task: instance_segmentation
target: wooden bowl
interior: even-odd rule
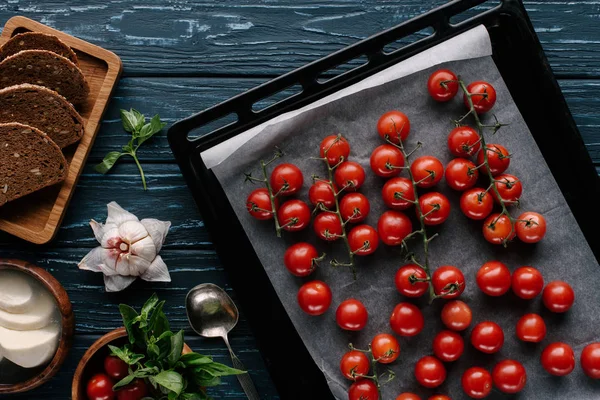
[[[58,348],[54,356],[46,367],[37,375],[23,382],[12,384],[0,384],[0,394],[5,393],[18,393],[31,390],[43,384],[49,380],[57,373],[67,356],[72,344],[74,328],[74,317],[71,303],[65,290],[59,282],[49,273],[45,270],[27,262],[21,260],[11,259],[0,259],[0,270],[10,269],[22,272],[32,277],[42,284],[44,287],[54,298],[61,316],[61,335]]]
[[[104,371],[103,363],[104,359],[109,353],[108,344],[120,347],[128,343],[127,333],[124,327],[120,327],[106,334],[100,338],[90,346],[80,361],[74,374],[72,385],[72,400],[88,400],[86,392],[86,386],[88,381],[95,373],[99,373]],[[181,354],[188,353],[192,351],[186,343]]]

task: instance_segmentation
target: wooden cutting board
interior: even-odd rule
[[[16,16],[7,21],[0,37],[0,46],[16,34],[30,31],[47,33],[55,35],[72,48],[79,60],[79,66],[85,76],[90,87],[90,92],[87,102],[77,109],[85,122],[85,130],[81,141],[63,150],[69,165],[68,173],[65,181],[61,184],[46,188],[0,207],[0,229],[30,242],[40,244],[48,243],[56,234],[63,218],[100,126],[101,120],[122,71],[122,62],[117,55],[107,50],[24,17]]]

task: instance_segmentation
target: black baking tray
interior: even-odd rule
[[[596,259],[600,259],[600,237],[593,232],[600,223],[600,213],[589,212],[600,191],[600,180],[521,1],[457,0],[396,26],[246,92],[213,107],[175,123],[168,131],[169,142],[184,177],[194,196],[237,297],[254,333],[272,379],[282,399],[333,399],[323,375],[312,359],[292,324],[214,174],[205,165],[199,153],[283,113],[302,107],[359,81],[428,48],[481,24],[485,25],[491,37],[494,60],[565,198],[591,247]],[[253,105],[294,85],[301,85],[302,91],[260,111],[253,111]],[[324,82],[317,79],[321,74],[361,56],[369,58],[367,63]],[[384,47],[425,29],[433,29],[433,34],[390,53],[384,53]],[[236,121],[195,139],[191,138],[194,131],[232,114],[238,116]],[[459,23],[451,24],[451,18],[466,12],[475,15]],[[484,4],[497,4],[477,14],[472,8]]]

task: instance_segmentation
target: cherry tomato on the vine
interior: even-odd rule
[[[115,394],[112,389],[114,383],[107,374],[99,373],[92,376],[92,377],[88,382],[86,388],[86,392],[88,400],[112,400],[115,398]]]
[[[575,366],[575,359],[573,350],[568,344],[560,342],[556,342],[548,345],[543,351],[541,357],[541,363],[544,369],[553,376],[564,376],[570,374],[573,370]]]
[[[400,245],[405,238],[412,232],[412,222],[404,213],[397,211],[386,211],[379,217],[377,229],[381,241],[387,245],[393,246]]]
[[[370,368],[370,362],[368,358],[365,353],[356,350],[352,350],[344,354],[340,362],[340,369],[344,377],[354,381],[362,376],[368,375]]]
[[[133,382],[121,388],[116,391],[117,397],[118,400],[140,400],[145,397],[146,397],[148,393],[148,389],[147,385],[143,379],[135,379]]]
[[[275,167],[271,173],[270,182],[274,195],[287,196],[292,195],[298,192],[301,188],[303,184],[303,176],[301,170],[293,164],[288,163],[284,163]]]
[[[439,102],[446,102],[452,99],[458,93],[458,78],[453,72],[447,69],[441,69],[433,72],[430,76],[428,80],[427,86],[429,93],[433,99]]]
[[[433,356],[425,356],[419,359],[415,365],[414,373],[418,383],[427,388],[434,388],[439,386],[446,380],[446,370],[442,362]]]
[[[413,393],[406,392],[397,396],[395,400],[421,400],[421,398],[417,395]]]
[[[512,287],[514,294],[523,299],[532,299],[541,293],[544,285],[544,281],[541,273],[536,268],[529,266],[524,266],[514,270],[512,277]]]
[[[506,265],[498,261],[489,261],[482,265],[482,266],[478,271],[476,275],[476,281],[481,291],[490,296],[500,296],[508,292],[511,286],[511,276],[510,271]]]
[[[336,322],[343,330],[356,331],[362,330],[366,326],[368,319],[368,313],[366,308],[362,302],[356,299],[351,298],[344,301],[339,305],[336,311]]]
[[[409,208],[414,204],[415,196],[412,181],[403,177],[389,179],[383,186],[382,193],[383,200],[387,207],[398,210],[404,210]]]
[[[542,299],[545,306],[551,311],[555,313],[563,313],[569,310],[573,305],[575,298],[575,294],[571,286],[567,283],[563,281],[553,281],[548,283],[544,289],[542,295]]]
[[[448,136],[448,148],[452,154],[458,157],[470,157],[479,151],[481,147],[480,138],[476,130],[468,126],[460,126],[453,129]]]
[[[268,189],[264,188],[259,188],[251,192],[246,201],[246,207],[251,216],[259,220],[268,220],[273,218],[272,206]],[[279,205],[279,200],[275,197],[275,203],[276,209]]]
[[[596,342],[588,345],[583,349],[581,354],[580,361],[583,370],[585,374],[589,377],[593,379],[600,379],[600,343]]]
[[[505,214],[494,213],[485,219],[482,230],[484,238],[489,242],[493,244],[504,244],[511,240],[515,237],[515,230],[509,217]]]
[[[340,208],[340,212],[344,221],[348,221],[352,223],[357,223],[363,221],[368,215],[370,211],[370,202],[363,194],[354,192],[344,195],[339,204]]]
[[[342,225],[336,213],[330,212],[322,212],[314,218],[313,226],[314,230],[318,237],[324,240],[329,241],[334,241],[340,238],[342,234]]]
[[[509,167],[510,163],[510,155],[505,147],[499,144],[487,144],[486,147],[487,151],[486,151],[488,160],[489,168],[493,176],[497,176],[501,174]],[[480,165],[484,163],[484,152],[482,148],[477,155],[477,164]],[[481,167],[486,170],[486,166]]]
[[[440,160],[433,156],[426,155],[416,158],[411,164],[410,169],[417,186],[423,188],[429,188],[435,186],[442,178],[444,174],[444,167]]]
[[[129,368],[128,364],[123,361],[119,358],[112,355],[108,355],[104,360],[104,369],[107,375],[113,379],[117,381],[121,380],[129,374],[128,370]]]
[[[546,231],[546,223],[545,219],[541,214],[534,212],[525,212],[518,217],[518,220],[515,224],[516,236],[522,241],[526,243],[537,243],[544,238]]]
[[[451,207],[450,208],[450,203],[446,196],[438,192],[429,192],[419,196],[419,204],[421,209],[421,213],[425,215],[424,220],[424,224],[429,226],[441,224],[446,221],[449,216]]]
[[[387,136],[387,139],[393,143],[399,144],[400,140],[405,141],[410,133],[410,122],[407,116],[402,112],[393,110],[383,114],[378,121],[377,126],[378,135],[385,141]]]
[[[369,225],[363,224],[355,227],[348,233],[348,239],[351,251],[357,255],[363,256],[371,254],[377,249],[379,243],[379,239],[377,231]]]
[[[421,296],[428,291],[429,283],[426,281],[416,281],[417,279],[422,280],[427,280],[427,273],[420,267],[414,264],[407,264],[399,269],[395,275],[395,284],[399,293],[407,297],[413,298]]]
[[[332,293],[330,288],[324,281],[315,280],[306,283],[299,288],[297,299],[301,309],[305,312],[310,315],[316,316],[324,314],[328,309],[331,304],[332,298]]]
[[[333,191],[329,182],[321,180],[317,180],[309,189],[309,199],[312,205],[317,206],[320,204],[326,208],[331,210],[334,209],[335,203],[335,195]]]
[[[372,339],[371,346],[372,354],[374,358],[378,362],[383,364],[387,364],[391,363],[397,359],[400,353],[400,345],[396,338],[389,334],[378,334]]]
[[[424,318],[422,313],[419,308],[412,304],[406,302],[397,304],[392,313],[390,319],[390,324],[395,333],[401,336],[414,336],[421,332],[424,326]]]
[[[502,174],[495,177],[495,182],[494,182],[496,189],[497,189],[501,199],[505,202],[517,202],[521,196],[523,188],[520,180],[516,176],[509,174]],[[498,203],[498,199],[495,193],[495,191],[491,191],[493,197]]]
[[[497,324],[491,321],[485,321],[476,325],[473,329],[471,335],[471,343],[476,349],[484,353],[490,354],[498,352],[504,344],[504,334],[502,328]]]
[[[376,385],[372,379],[364,378],[352,384],[349,389],[349,400],[379,400],[379,393],[378,389]]]
[[[457,268],[453,266],[439,266],[433,273],[431,279],[436,296],[442,297],[446,299],[453,299],[461,295],[465,288],[465,279],[463,273]]]
[[[334,173],[334,179],[335,183],[340,190],[349,191],[355,191],[362,186],[365,180],[365,171],[361,165],[352,161],[345,161],[337,167]]]
[[[453,189],[459,191],[464,191],[471,188],[476,184],[479,174],[477,167],[473,162],[464,158],[455,158],[447,164],[445,172],[445,178],[448,185]]]
[[[490,83],[483,81],[476,81],[471,83],[467,86],[467,90],[471,95],[471,100],[476,113],[481,114],[489,112],[496,102],[496,92],[494,87]],[[463,100],[466,107],[470,110],[470,105],[466,94],[465,93]]]
[[[324,138],[320,145],[320,157],[325,159],[325,152],[327,152],[327,161],[330,166],[334,166],[343,161],[348,160],[350,152],[350,146],[346,139],[340,135],[331,135]]]
[[[468,328],[472,321],[472,312],[469,306],[461,300],[453,300],[445,304],[442,310],[441,315],[442,321],[447,328],[456,331],[462,331]]]
[[[392,177],[400,174],[405,163],[403,154],[399,149],[392,145],[388,144],[383,144],[374,149],[370,158],[370,166],[373,172],[378,176],[386,178]]]
[[[299,277],[304,277],[310,275],[317,266],[317,261],[319,258],[318,252],[314,246],[305,242],[300,242],[294,244],[287,249],[284,255],[284,264],[290,273]]]
[[[516,334],[520,341],[537,343],[542,341],[545,338],[547,329],[544,320],[538,314],[530,313],[531,314],[526,314],[517,322],[516,329]]]
[[[476,220],[484,219],[492,212],[493,206],[493,198],[485,189],[479,188],[474,188],[466,191],[461,195],[460,202],[460,208],[464,215],[471,219]]]
[[[297,199],[292,199],[283,203],[277,211],[277,215],[281,228],[287,231],[293,232],[303,230],[310,224],[311,216],[311,210],[305,202]]]
[[[464,372],[462,376],[461,383],[464,391],[470,398],[481,399],[487,397],[492,389],[492,376],[488,371],[480,367],[471,367]]]
[[[438,357],[441,361],[448,362],[456,361],[462,354],[464,350],[464,340],[460,335],[453,331],[443,330],[436,335],[433,341],[433,351],[436,357]]]
[[[501,392],[511,394],[520,392],[525,386],[527,379],[526,369],[519,361],[507,359],[497,363],[492,372],[493,380],[494,384]]]

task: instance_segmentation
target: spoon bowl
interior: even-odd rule
[[[207,337],[222,337],[232,330],[237,323],[239,318],[239,313],[237,307],[229,296],[223,289],[216,285],[209,283],[195,286],[188,294],[186,298],[186,308],[188,320],[191,326],[200,336]]]

